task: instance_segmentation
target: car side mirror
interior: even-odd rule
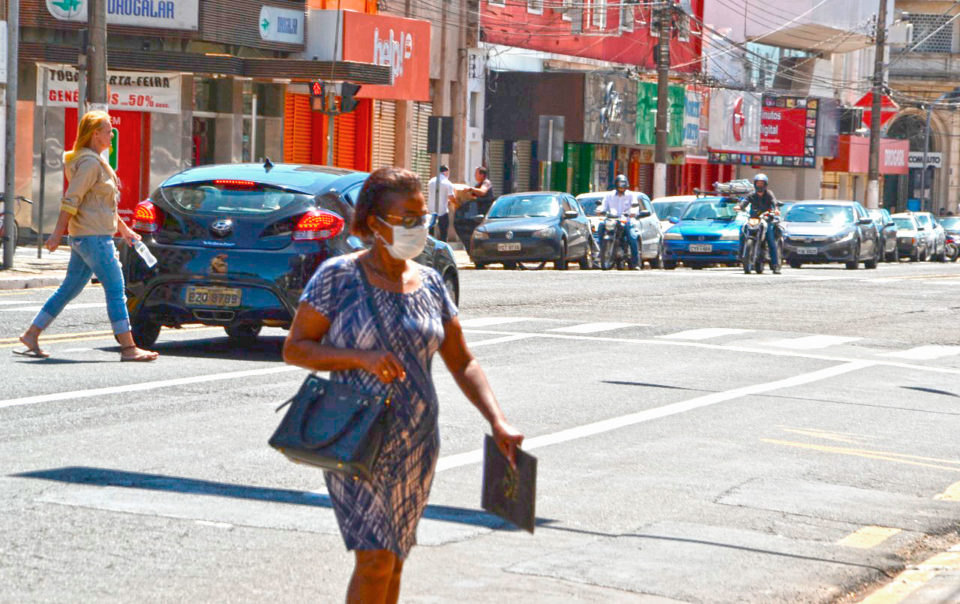
[[[477,221],[481,221],[485,218],[485,214],[479,214],[479,213],[473,216],[472,215],[472,220]]]
[[[861,218],[858,222],[858,224],[863,225],[870,225],[874,224],[872,219],[870,218]]]
[[[649,217],[651,216],[651,212],[648,210],[642,210],[638,212],[637,216],[640,218],[644,218]]]
[[[917,231],[924,231],[925,229],[926,228],[922,226],[918,226],[917,229]]]
[[[894,222],[889,222],[884,225],[886,227],[896,226]]]
[[[574,219],[578,217],[579,217],[579,213],[575,210],[567,210],[562,213],[564,214],[563,215],[564,219]]]
[[[671,224],[677,224],[681,221],[680,220],[679,218],[675,216],[671,216],[668,220]]]

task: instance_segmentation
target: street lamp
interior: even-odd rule
[[[933,107],[945,100],[960,100],[960,87],[957,87],[952,90],[944,93],[931,104],[927,108],[924,144],[924,150],[921,170],[920,193],[922,197],[922,209],[926,209],[926,175],[929,149],[930,129],[930,125]]]

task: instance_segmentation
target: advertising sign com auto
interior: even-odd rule
[[[199,0],[106,0],[107,18],[108,25],[119,25],[166,29],[195,31],[199,29]],[[55,18],[62,21],[79,22],[87,22],[87,0],[46,0],[46,6],[49,13]]]
[[[133,72],[109,70],[107,77],[109,109],[160,113],[179,114],[181,106],[181,75],[176,72]],[[44,104],[48,107],[76,107],[79,99],[78,83],[79,74],[75,67],[63,64],[38,64],[37,90],[36,97],[38,107]],[[48,69],[48,85],[47,98],[43,99],[42,84],[42,69]]]
[[[263,5],[260,11],[258,27],[261,39],[267,41],[302,45],[304,42],[305,12],[272,6]]]
[[[357,98],[392,99],[426,101],[430,99],[429,85],[431,28],[429,21],[343,11],[344,27],[343,60],[378,64],[391,67],[394,81],[393,86],[381,86],[363,85]]]

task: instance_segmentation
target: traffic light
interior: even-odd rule
[[[341,84],[341,113],[347,113],[353,111],[356,107],[358,102],[355,96],[359,91],[361,87],[358,85],[344,82],[346,83]]]
[[[319,81],[314,81],[310,83],[310,89],[311,97],[318,98],[316,97],[323,98],[324,96],[324,87],[323,82]]]

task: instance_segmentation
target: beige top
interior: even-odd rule
[[[68,234],[75,237],[82,236],[91,236],[114,235],[117,230],[117,210],[119,198],[118,179],[112,168],[103,161],[101,157],[88,147],[80,150],[75,158],[65,166],[65,176],[68,180],[68,187],[61,203],[61,210],[72,215],[68,225]]]

